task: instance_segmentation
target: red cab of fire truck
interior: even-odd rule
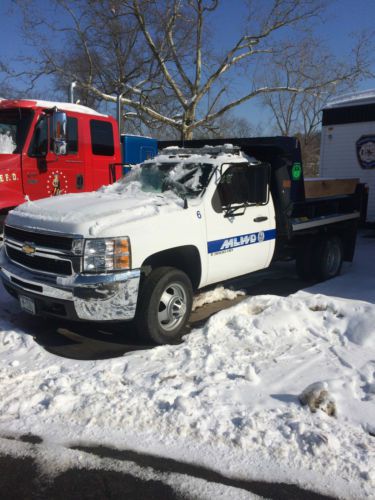
[[[122,159],[121,146],[117,123],[113,117],[99,113],[92,109],[78,104],[31,100],[0,100],[0,234],[4,219],[9,210],[22,203],[27,199],[34,200],[66,193],[91,191],[111,182],[122,173]]]

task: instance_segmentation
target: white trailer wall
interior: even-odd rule
[[[328,124],[322,126],[320,166],[320,176],[327,178],[358,178],[369,186],[369,196],[367,218],[368,221],[375,221],[375,168],[371,169],[365,169],[361,167],[357,155],[357,148],[356,144],[359,139],[364,136],[374,136],[375,142],[375,120],[371,121],[363,121],[356,123],[350,123],[330,124],[330,121],[336,121],[328,119]],[[358,94],[358,99],[353,98],[327,106],[327,109],[337,108],[360,107],[361,116],[365,106],[371,105],[371,108],[375,107],[375,94],[364,99],[361,94]]]

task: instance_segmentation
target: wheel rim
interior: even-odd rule
[[[175,330],[184,320],[187,309],[187,295],[183,286],[177,283],[172,283],[167,286],[161,295],[159,303],[158,314],[158,321],[161,328],[167,331]]]
[[[332,241],[328,243],[327,248],[326,269],[328,276],[334,276],[338,273],[341,263],[341,249],[339,245]]]

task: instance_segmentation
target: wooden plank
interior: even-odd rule
[[[356,189],[359,179],[355,178],[349,179],[325,179],[318,178],[314,179],[305,179],[304,183],[305,187],[305,196],[307,199],[343,195],[349,195],[354,193]]]

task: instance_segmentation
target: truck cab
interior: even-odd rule
[[[91,191],[112,181],[110,165],[121,165],[122,158],[117,123],[112,117],[97,112],[87,107],[75,104],[35,100],[1,100],[0,105],[0,225],[9,210],[22,203],[27,199],[32,200],[73,192]],[[64,112],[66,116],[66,148],[58,150],[54,145],[53,126],[57,112]]]

